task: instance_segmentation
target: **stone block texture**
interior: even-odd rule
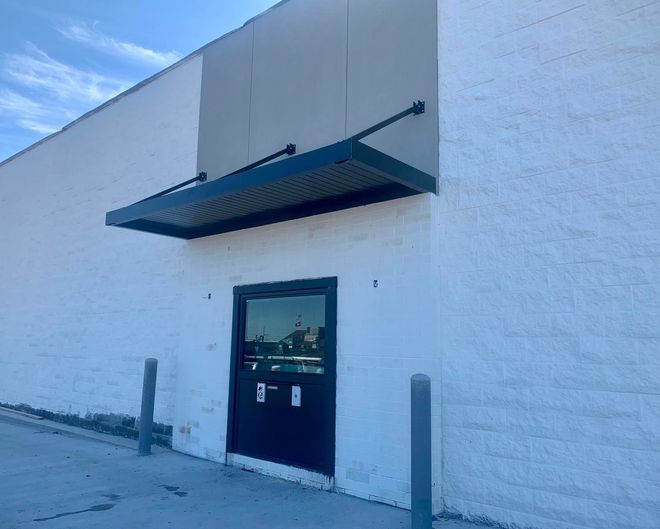
[[[660,525],[660,134],[660,3],[644,1],[456,1],[439,2],[439,52],[440,192],[432,231],[437,241],[438,320],[442,366],[443,501],[447,510],[516,527],[615,529],[657,529]]]
[[[172,426],[174,449],[220,462],[225,462],[232,318],[232,290],[235,285],[330,276],[338,277],[336,472],[331,484],[313,475],[238,458],[238,465],[402,507],[410,507],[409,376],[422,371],[432,376],[434,509],[512,528],[565,529],[660,529],[660,3],[646,0],[521,1],[451,0],[438,2],[438,116],[430,111],[414,120],[439,120],[439,192],[186,242],[104,226],[103,215],[196,174],[202,56],[198,54],[0,167],[0,401],[71,414],[139,414],[143,359],[151,355],[160,359],[156,420]]]

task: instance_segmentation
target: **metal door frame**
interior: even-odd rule
[[[333,477],[335,468],[336,386],[336,369],[337,277],[322,278],[254,284],[234,287],[230,376],[227,425],[226,453],[242,453],[236,450],[237,441],[235,424],[238,412],[237,381],[241,370],[239,362],[240,343],[245,323],[246,299],[281,297],[285,296],[325,294],[325,317],[326,321],[325,336],[324,384],[325,388],[324,396],[328,401],[328,413],[326,419],[327,431],[331,433],[323,463],[323,474]],[[253,377],[261,379],[266,377],[274,381],[278,380],[305,383],[317,383],[319,375],[310,373],[287,373],[258,371]],[[296,466],[289,463],[283,463],[292,466]]]

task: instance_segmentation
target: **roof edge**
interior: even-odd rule
[[[0,167],[12,161],[49,140],[61,134],[78,123],[88,118],[125,97],[137,91],[178,67],[192,59],[203,54],[205,49],[224,39],[242,29],[271,11],[290,1],[291,0],[281,0],[272,6],[252,17],[238,27],[205,44],[177,61],[169,66],[159,71],[90,110],[65,125],[59,130],[50,134],[31,144],[5,159],[0,161]]]

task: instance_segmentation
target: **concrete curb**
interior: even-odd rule
[[[126,448],[137,451],[138,445],[138,441],[133,439],[106,434],[61,423],[42,418],[25,413],[0,407],[0,421],[33,426],[40,428],[58,432],[80,438],[84,438]],[[157,445],[152,445],[152,452],[154,454],[170,452],[170,449]]]
[[[0,412],[10,413],[36,420],[41,420],[44,418],[42,417],[18,410],[13,409],[0,406]]]

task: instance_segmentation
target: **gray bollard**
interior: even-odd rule
[[[432,523],[432,486],[431,445],[431,397],[430,393],[431,385],[430,378],[423,374],[416,374],[411,377],[411,513],[412,529],[431,529]]]
[[[139,438],[138,455],[143,456],[150,455],[151,451],[153,418],[154,410],[156,382],[157,368],[158,359],[152,358],[146,358],[145,363],[143,382],[142,399],[139,432]]]

